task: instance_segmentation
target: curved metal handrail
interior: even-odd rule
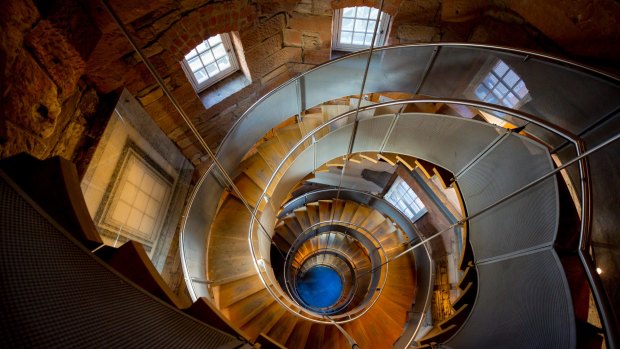
[[[329,248],[330,249],[321,249],[305,257],[303,261],[300,264],[299,270],[312,258],[325,254],[330,254],[336,257],[349,268],[349,273],[352,277],[353,285],[349,290],[347,295],[342,295],[332,306],[319,308],[310,306],[306,303],[306,307],[325,314],[331,314],[336,313],[347,307],[353,299],[353,295],[356,293],[359,284],[357,279],[355,276],[355,267],[348,256],[341,251]],[[296,280],[297,274],[292,276],[293,283],[293,289],[298,297],[299,296],[296,290]],[[343,290],[347,280],[344,275],[340,275],[341,281],[343,285]],[[320,265],[332,266],[325,264],[316,264]],[[303,302],[303,298],[299,297],[302,302]],[[288,283],[288,280],[284,281]]]
[[[586,271],[601,317],[607,331],[607,335],[615,329],[613,316],[606,314],[612,311],[606,299],[600,279],[594,270],[592,258],[588,253],[590,231],[589,227],[591,206],[590,178],[587,171],[587,159],[583,158],[579,162],[579,170],[581,179],[582,193],[581,197],[582,203],[582,224],[580,236],[580,245],[579,254]],[[430,45],[401,45],[383,48],[377,48],[376,51],[413,46],[463,47],[523,54],[545,60],[555,64],[559,64],[575,68],[608,80],[618,81],[614,76],[571,61],[535,52],[488,45],[454,44],[432,44]],[[236,123],[220,144],[225,144],[231,134],[245,117],[259,104],[281,88],[279,87],[263,97],[249,109]],[[563,132],[556,132],[560,129],[551,123],[547,123],[545,129],[562,136]],[[364,52],[360,52],[342,57],[337,61],[364,54]],[[479,102],[463,101],[463,104],[472,106],[484,104]],[[438,102],[447,103],[455,103],[447,99],[434,99]],[[583,154],[583,148],[577,146],[577,154]],[[329,62],[301,75],[302,76],[325,65],[333,63]],[[185,271],[187,271],[184,258],[182,262]],[[492,104],[493,108],[485,107],[492,110],[499,107]],[[512,109],[508,114],[516,116]],[[220,156],[222,147],[217,150]],[[296,81],[297,77],[289,82]],[[358,110],[366,110],[365,107]],[[500,110],[501,113],[508,110]],[[574,138],[571,143],[575,144]],[[212,172],[208,171],[205,176]]]
[[[318,222],[307,228],[297,236],[286,256],[284,263],[284,277],[285,283],[288,279],[287,274],[289,267],[292,263],[290,259],[294,252],[297,248],[294,246],[301,246],[306,241],[322,234],[333,233],[340,233],[346,236],[351,236],[347,233],[351,228],[349,227],[353,226],[355,231],[363,236],[371,243],[373,243],[373,248],[379,252],[379,256],[382,260],[378,263],[379,267],[387,259],[387,255],[383,246],[379,240],[375,238],[372,234],[362,227],[358,225],[348,222],[344,225],[342,221],[336,221],[328,220],[319,222]],[[306,239],[306,236],[313,234],[322,227],[329,228],[327,231],[317,234]],[[333,227],[344,227],[346,231],[333,231]],[[369,246],[362,242],[362,246],[368,251],[370,251]],[[291,293],[288,283],[286,283],[287,291],[290,295]],[[369,254],[369,257],[371,265],[375,264]],[[327,250],[325,248],[317,251],[320,252]],[[355,270],[355,263],[351,262]],[[355,279],[357,283],[357,277]]]
[[[355,201],[363,203],[375,209],[394,220],[401,230],[409,237],[411,241],[415,241],[412,237],[420,238],[419,234],[409,219],[403,215],[401,211],[392,204],[383,198],[373,194],[353,189],[340,188],[340,194],[342,199]],[[281,210],[278,216],[279,219],[290,213],[295,209],[311,202],[315,202],[322,199],[327,199],[334,196],[330,194],[336,192],[336,189],[318,189],[303,194],[290,200],[282,206]],[[428,284],[426,295],[422,297],[425,301],[414,303],[421,308],[420,314],[425,314],[428,309],[433,290],[432,285],[434,274],[431,269],[429,271],[428,279],[423,281]],[[403,347],[407,347],[410,345],[422,326],[422,322],[418,322],[412,330],[411,335]],[[423,254],[428,262],[429,268],[433,269],[432,259],[428,244],[423,244]],[[367,201],[356,201],[360,198],[353,198],[357,195],[368,197]],[[374,204],[381,201],[391,211],[384,211],[384,207]],[[416,270],[423,261],[420,258],[416,257]],[[393,218],[401,216],[401,220]],[[465,225],[464,230],[468,230]],[[411,229],[410,233],[406,232]],[[354,194],[350,196],[347,194]],[[421,295],[423,294],[418,290]]]
[[[536,57],[552,63],[560,63],[567,66],[581,70],[594,75],[599,75],[604,78],[614,81],[620,80],[620,78],[610,73],[561,57],[533,50],[527,50],[502,46],[485,44],[449,42],[441,43],[408,43],[374,48],[373,52],[380,52],[390,50],[413,47],[462,47],[479,49],[483,50],[505,52],[526,55],[526,57]],[[232,133],[256,107],[286,86],[293,83],[301,78],[325,67],[326,66],[358,56],[362,56],[368,53],[368,49],[350,53],[324,63],[320,64],[313,68],[308,70],[289,80],[271,91],[260,98],[237,119],[229,131],[221,141],[220,145],[225,144]],[[221,147],[218,147],[216,154],[217,156],[221,155]]]
[[[289,249],[285,258],[285,263],[289,260],[291,255],[296,251],[297,247],[301,246],[307,239],[305,239],[306,236],[313,233],[321,227],[341,226],[346,228],[353,227],[356,232],[360,233],[367,238],[371,242],[376,242],[377,245],[373,246],[375,248],[381,248],[384,252],[383,246],[380,241],[364,228],[357,224],[336,220],[325,220],[313,224],[302,231],[296,238]],[[346,232],[338,231],[347,235]],[[363,244],[366,249],[369,247]]]
[[[399,227],[412,242],[415,238],[419,239],[419,234],[411,221],[394,205],[385,199],[377,195],[359,190],[344,188],[340,188],[340,199],[347,200],[352,200],[356,202],[365,204],[381,213],[385,216],[390,217]],[[335,197],[330,193],[335,193],[337,189],[328,188],[314,190],[300,195],[284,204],[278,216],[280,218],[297,208],[316,201]],[[353,196],[361,196],[369,198],[365,201]],[[376,205],[376,202],[381,202],[385,207],[380,205]],[[390,210],[383,210],[386,207]],[[311,197],[310,201],[307,197]]]
[[[286,296],[286,294],[277,295],[273,289],[268,285],[275,285],[274,281],[269,283],[265,281],[261,271],[261,267],[258,263],[255,256],[253,260],[260,279],[271,296],[287,310],[291,313],[306,320],[318,323],[329,323],[323,320],[322,321],[324,314],[322,314],[309,311],[297,303],[294,299],[290,299],[299,309],[295,310],[290,308],[287,304],[280,299],[280,296]],[[336,322],[340,323],[344,323],[352,321],[362,316],[375,304],[384,288],[387,279],[388,265],[381,263],[379,271],[381,279],[377,282],[381,284],[380,290],[371,294],[371,299],[373,300],[367,302],[367,307],[358,307],[346,313],[337,315],[337,319],[345,318]],[[368,232],[367,233],[371,241],[375,239],[378,245],[376,250],[379,255],[388,258],[381,243]],[[348,226],[346,225],[357,226],[349,222],[333,221],[324,221],[337,225]],[[351,314],[360,308],[363,308],[362,311],[352,316]],[[302,313],[307,313],[318,318],[317,320]],[[252,250],[253,244],[251,244],[250,248],[254,256],[255,251]],[[357,227],[357,229],[366,230],[361,227]],[[290,290],[286,291],[290,294]],[[252,239],[250,236],[250,242]],[[333,320],[334,316],[331,317]]]
[[[587,168],[587,158],[578,156],[582,187],[582,222],[578,252],[583,265],[603,323],[605,328],[605,335],[612,348],[618,345],[618,326],[611,307],[607,298],[599,276],[594,271],[592,256],[587,253],[590,239],[591,203],[590,179]],[[169,90],[155,68],[129,34],[122,22],[106,1],[104,1],[104,6],[138,55],[143,61],[164,93],[170,100],[194,135],[198,138],[200,143],[219,168],[224,170],[223,175],[230,179],[217,159],[221,153],[222,146],[218,150],[217,155],[213,154],[208,146],[198,131]],[[473,47],[495,51],[500,51],[524,54],[526,59],[532,56],[553,62],[555,64],[561,63],[572,68],[577,68],[594,75],[598,74],[599,78],[610,79],[617,83],[617,78],[611,75],[571,61],[536,52],[488,45],[458,44],[445,44],[418,44],[424,46],[447,47],[452,46],[456,47],[460,46],[469,48]],[[182,262],[186,280],[194,281],[189,274],[185,259]],[[398,45],[394,48],[414,46],[415,44]],[[369,51],[371,55],[374,48],[372,44]],[[184,242],[184,237],[180,236],[180,242]],[[251,210],[242,197],[247,209]],[[237,127],[238,123],[234,124],[232,131]],[[229,132],[224,139],[227,140],[231,132]],[[190,293],[195,297],[195,293],[191,289]],[[343,60],[354,55],[342,57]],[[234,190],[238,190],[231,181]],[[188,288],[193,288],[191,281]],[[372,37],[376,35],[376,27]],[[264,97],[272,97],[271,93]],[[186,225],[185,218],[182,226]],[[252,110],[258,102],[250,108]],[[185,257],[185,250],[181,254]],[[382,51],[379,47],[376,51]],[[364,73],[364,79],[368,76]]]
[[[482,102],[475,102],[457,99],[415,98],[417,99],[410,99],[393,101],[366,106],[355,110],[348,111],[331,119],[304,135],[289,151],[276,167],[273,172],[258,200],[251,217],[248,232],[248,241],[253,261],[258,272],[259,277],[269,291],[269,283],[265,281],[257,261],[255,248],[253,243],[254,217],[259,217],[259,208],[260,204],[266,197],[268,190],[286,163],[288,159],[292,157],[300,147],[304,146],[308,140],[320,131],[339,121],[360,111],[365,111],[387,106],[415,104],[420,103],[445,103],[469,106],[481,109],[487,109],[507,114],[527,121],[542,127],[559,135],[570,142],[576,142],[576,137],[566,130],[558,130],[544,120],[540,120],[536,117],[529,114],[498,106]],[[276,295],[272,294],[273,297],[284,306],[287,307]],[[291,312],[299,316],[298,312]]]
[[[361,107],[359,111],[365,111],[387,106],[391,106],[405,104],[430,103],[444,103],[469,106],[481,109],[486,109],[507,114],[534,124],[554,133],[559,135],[575,145],[579,144],[579,139],[571,133],[562,129],[557,129],[551,124],[532,115],[520,111],[516,111],[511,109],[482,102],[475,102],[457,99],[425,98],[415,98],[417,99],[398,100]],[[287,161],[303,144],[314,136],[319,131],[345,118],[354,114],[356,110],[352,110],[335,117],[311,131],[301,138],[285,156],[279,165],[274,170],[272,175],[265,188],[269,188],[279,172]],[[212,164],[205,174],[199,181],[196,187],[197,189],[191,196],[187,206],[187,212],[191,208],[193,201],[200,186],[211,172],[214,166]],[[187,270],[185,258],[181,258],[183,270]],[[259,198],[258,203],[265,199],[266,189]],[[256,215],[258,210],[259,204],[257,204],[253,214]],[[184,248],[181,248],[181,256],[185,256]],[[183,234],[180,234],[181,243],[183,243]],[[588,165],[581,165],[582,169]],[[183,228],[186,222],[184,219]],[[193,294],[193,289],[189,291]],[[183,217],[187,217],[187,213]]]

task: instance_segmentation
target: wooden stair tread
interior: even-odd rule
[[[350,221],[358,207],[358,204],[352,201],[346,201],[345,205],[342,212],[340,219],[342,221]]]
[[[405,309],[411,306],[413,299],[415,287],[404,286],[386,286],[382,292],[382,296],[385,296],[385,300]]]
[[[333,348],[340,348],[339,343],[341,335],[339,331],[335,326],[331,325],[325,325],[325,329],[324,331],[322,344],[321,342],[319,346],[312,347],[312,349]]]
[[[380,322],[389,329],[386,333],[392,333],[392,331],[397,332],[397,339],[400,335],[404,327],[405,323],[399,322],[393,318],[383,308],[380,300],[368,311],[368,316],[373,317],[371,318],[381,319]],[[402,317],[397,316],[398,319]]]
[[[239,167],[241,171],[247,175],[258,186],[263,190],[265,189],[273,172],[273,171],[268,164],[259,154],[255,154],[241,163]]]
[[[320,221],[324,222],[325,221],[331,220],[331,200],[320,200],[319,203],[319,217]]]
[[[415,162],[416,164],[428,179],[432,178],[434,174],[433,171],[434,165],[431,163],[421,159],[416,159]]]
[[[301,228],[305,230],[307,228],[311,226],[309,217],[308,216],[307,211],[305,207],[300,207],[302,208],[298,208],[293,211]]]
[[[347,323],[349,332],[351,336],[355,339],[360,348],[360,349],[375,348],[379,348],[373,344],[360,320],[356,320],[349,323]]]
[[[415,160],[417,160],[413,157],[401,154],[397,154],[396,157],[399,163],[403,164],[409,171],[413,171],[415,169],[416,165]]]
[[[262,311],[272,303],[275,301],[267,290],[264,289],[247,297],[237,302],[226,308],[222,309],[222,313],[238,327],[241,327],[249,321],[253,317]]]
[[[299,223],[295,215],[290,215],[288,216],[287,216],[282,219],[289,230],[296,237],[300,234],[302,233],[303,229],[301,225]]]
[[[296,235],[292,232],[288,226],[284,221],[280,221],[276,227],[274,229],[277,235],[279,235],[291,244],[295,241],[296,237]]]
[[[253,339],[258,337],[261,332],[268,333],[278,321],[287,311],[279,302],[274,302],[266,308],[241,327],[242,330],[246,333]]]
[[[386,220],[385,218],[379,211],[372,209],[370,213],[367,216],[362,222],[361,225],[367,230],[371,232],[372,232],[378,227]]]
[[[309,321],[299,320],[295,326],[291,334],[287,340],[287,347],[291,349],[301,349],[305,348],[306,342],[310,333],[311,328],[313,323]]]
[[[344,209],[346,202],[347,201],[339,199],[337,199],[332,200],[332,214],[335,220],[340,220],[340,218]]]
[[[268,335],[274,339],[278,343],[285,345],[299,318],[295,315],[291,314],[287,311],[284,316],[280,318],[274,327],[269,331]]]
[[[296,123],[297,124],[286,126],[276,130],[276,135],[285,151],[288,153],[302,138],[302,133],[300,127],[300,125]],[[303,151],[304,147],[302,146],[293,154],[297,154]]]
[[[212,286],[217,286],[228,283],[248,277],[254,275],[256,275],[256,270],[254,269],[250,269],[246,271],[246,272],[233,275],[232,275],[228,277],[216,280],[209,280],[212,281]]]
[[[243,196],[248,202],[251,206],[255,207],[262,193],[262,189],[248,176],[244,173],[240,173],[234,180],[235,185]],[[230,192],[237,197],[237,194],[233,191]]]
[[[232,237],[237,237],[247,239],[248,222],[251,216],[247,209],[239,199],[230,196],[224,201],[215,218],[211,229],[210,236],[221,235]]]
[[[287,153],[280,143],[278,137],[272,137],[266,141],[261,144],[258,148],[257,152],[261,155],[268,165],[274,170],[284,158]]]
[[[322,345],[326,339],[326,335],[327,325],[320,324],[314,323],[316,324],[312,324],[312,328],[310,329],[308,339],[307,337],[305,348],[312,349],[320,349],[327,346]]]
[[[302,127],[304,135],[305,135],[311,132],[315,129],[322,125],[324,122],[323,113],[314,113],[312,114],[307,114],[302,117]],[[324,127],[315,133],[315,139],[319,139],[329,133],[328,127]]]
[[[382,235],[379,239],[379,240],[383,245],[386,250],[389,249],[400,246],[406,242],[404,238],[397,232],[393,232],[395,233]]]
[[[261,349],[285,349],[287,348],[283,346],[278,343],[272,338],[268,336],[264,333],[260,333],[256,339],[256,343],[259,344]]]
[[[350,222],[357,225],[362,225],[363,222],[367,217],[370,213],[372,209],[367,206],[363,205],[358,205],[357,209],[352,217],[349,222]]]
[[[386,162],[392,166],[395,166],[398,161],[398,160],[395,154],[389,153],[380,153],[376,156],[378,156],[378,158]]]
[[[434,168],[433,166],[433,171],[434,175],[436,175],[442,185],[443,188],[446,189],[452,186],[452,184],[454,181],[454,175],[449,171],[437,166],[435,166]]]
[[[219,308],[225,308],[242,299],[265,288],[265,287],[257,274],[225,284],[218,286],[219,302]]]
[[[407,319],[407,313],[408,307],[404,307],[396,303],[391,301],[386,294],[382,294],[381,297],[374,306],[377,306],[382,309],[382,311],[389,315],[390,318],[395,322],[400,324],[404,324]]]
[[[391,327],[387,316],[380,312],[371,308],[366,314],[359,319],[365,329],[368,336],[373,342],[374,347],[379,347],[392,346],[395,341],[399,338],[402,332],[402,324],[394,327]]]
[[[274,242],[281,250],[286,251],[292,246],[286,239],[279,234],[275,234],[272,238]]]
[[[371,232],[377,239],[381,240],[383,237],[396,233],[396,227],[392,223],[391,221],[386,219],[379,225],[373,230],[371,230]]]
[[[255,268],[251,255],[233,256],[223,257],[216,254],[215,249],[209,252],[209,261],[208,265],[209,273],[209,277],[214,280],[228,278],[237,274],[249,272]]]
[[[321,105],[321,111],[325,121],[327,121],[350,110],[350,106],[348,105],[327,105],[323,104],[325,105]]]
[[[210,246],[217,251],[212,252],[222,255],[226,255],[230,257],[236,257],[245,255],[250,253],[249,248],[247,241],[247,237],[243,239],[232,237],[234,238],[223,236],[213,236],[210,242]]]
[[[318,223],[320,221],[319,214],[319,206],[318,202],[314,202],[316,203],[310,203],[305,206],[308,216],[311,225],[314,224]]]
[[[351,109],[357,109],[358,103],[360,107],[360,108],[376,104],[378,103],[371,101],[363,99],[361,101],[359,100],[361,99],[352,97],[351,99],[350,97],[349,104]],[[362,120],[370,118],[374,116],[375,114],[375,109],[368,109],[370,110],[363,111],[359,111],[357,116],[358,120]]]
[[[366,160],[376,164],[377,162],[378,164],[378,153],[374,152],[363,152],[365,153],[360,153],[360,157],[365,159]]]

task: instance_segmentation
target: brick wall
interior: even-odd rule
[[[138,44],[144,51],[211,147],[215,148],[238,117],[259,98],[283,82],[329,59],[333,9],[349,6],[379,6],[380,0],[291,0],[277,1],[235,0],[221,1],[191,0],[110,0],[111,5]],[[3,120],[0,131],[4,156],[24,150],[41,157],[59,153],[56,143],[84,143],[60,139],[66,135],[73,139],[92,133],[92,122],[73,117],[71,111],[73,94],[93,89],[101,96],[126,86],[138,99],[162,129],[195,165],[208,159],[179,116],[100,2],[81,0],[7,0],[0,5],[1,35],[0,60]],[[442,41],[475,42],[515,46],[572,56],[592,63],[615,67],[620,53],[620,45],[614,45],[620,36],[620,4],[612,0],[603,0],[597,3],[564,1],[546,2],[505,0],[494,1],[430,0],[383,0],[383,10],[394,17],[388,40],[389,44]],[[253,80],[250,85],[219,103],[207,109],[193,90],[182,71],[179,62],[183,55],[210,35],[236,31],[235,40],[245,74]],[[62,154],[68,154],[75,159],[75,150],[67,150]]]

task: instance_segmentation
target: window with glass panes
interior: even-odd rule
[[[333,43],[333,49],[338,50],[354,51],[370,47],[377,18],[379,17],[379,25],[375,42],[375,46],[381,46],[384,42],[389,21],[389,15],[381,12],[379,16],[379,10],[371,7],[350,7],[337,10],[334,17],[335,25]]]
[[[411,188],[402,178],[398,177],[384,197],[385,199],[396,207],[412,221],[415,221],[424,215],[427,211],[427,210],[417,195]]]
[[[528,90],[523,80],[502,60],[498,60],[479,85],[475,88],[475,95],[482,101],[506,106],[512,108],[524,101],[528,95]]]
[[[227,34],[219,34],[209,38],[201,43],[186,55],[183,61],[183,66],[185,71],[197,92],[199,92],[210,86],[239,69],[237,61],[229,38]]]

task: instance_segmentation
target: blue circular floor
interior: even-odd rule
[[[337,302],[341,294],[343,285],[339,276],[333,269],[323,266],[316,266],[308,270],[304,276],[297,281],[297,292],[304,302],[310,306],[318,308],[328,307]]]

